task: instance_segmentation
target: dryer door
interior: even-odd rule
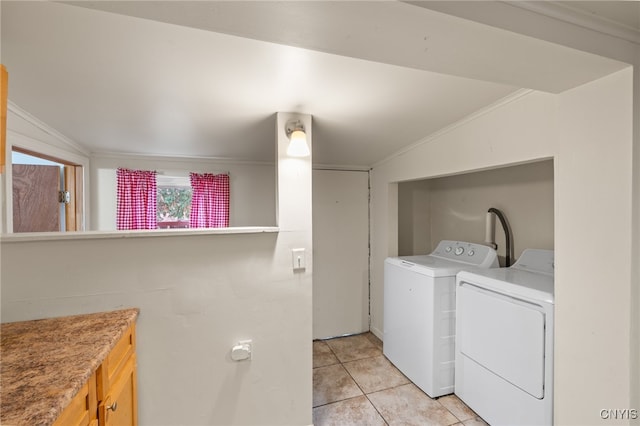
[[[460,352],[492,372],[536,398],[540,399],[544,398],[544,381],[545,315],[540,306],[493,292],[463,281],[458,288],[457,299],[458,343]]]

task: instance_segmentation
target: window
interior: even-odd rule
[[[175,228],[188,228],[191,209],[192,189],[189,182],[189,178],[185,177],[176,177],[160,175],[157,178],[157,220],[158,228],[164,229]]]
[[[117,230],[185,228],[217,228],[229,226],[229,174],[190,173],[188,177],[165,176],[154,171],[134,170],[119,168],[117,172]]]

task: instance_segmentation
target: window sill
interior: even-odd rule
[[[227,228],[215,228],[193,229],[185,228],[146,230],[124,231],[93,231],[71,232],[50,232],[28,233],[1,234],[0,238],[0,242],[6,243],[35,241],[66,240],[105,239],[128,238],[153,237],[188,236],[194,235],[239,234],[276,233],[280,230],[278,227],[229,227]]]

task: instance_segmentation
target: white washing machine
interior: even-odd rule
[[[529,249],[524,251],[516,263],[509,268],[459,273],[456,280],[457,294],[456,356],[455,394],[487,422],[492,425],[551,425],[553,421],[553,341],[554,319],[554,253],[550,250]]]
[[[415,384],[431,397],[436,397],[452,393],[454,384],[455,297],[455,279],[458,272],[466,268],[498,268],[497,251],[487,246],[464,242],[444,240],[440,242],[434,251],[428,255],[386,258],[384,268],[384,319],[383,330],[384,336],[383,353],[391,362]]]

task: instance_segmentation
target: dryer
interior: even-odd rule
[[[487,422],[492,425],[551,425],[553,421],[553,341],[554,319],[554,253],[550,250],[526,249],[513,267],[490,270],[460,272],[457,276],[456,285],[457,296],[456,303],[457,316],[455,362],[455,394]]]
[[[384,290],[383,353],[393,364],[415,384],[431,397],[436,397],[452,393],[454,384],[455,298],[455,282],[456,274],[466,268],[486,268],[499,266],[496,251],[487,246],[465,242],[444,240],[440,242],[434,251],[428,255],[386,258],[384,268]]]

